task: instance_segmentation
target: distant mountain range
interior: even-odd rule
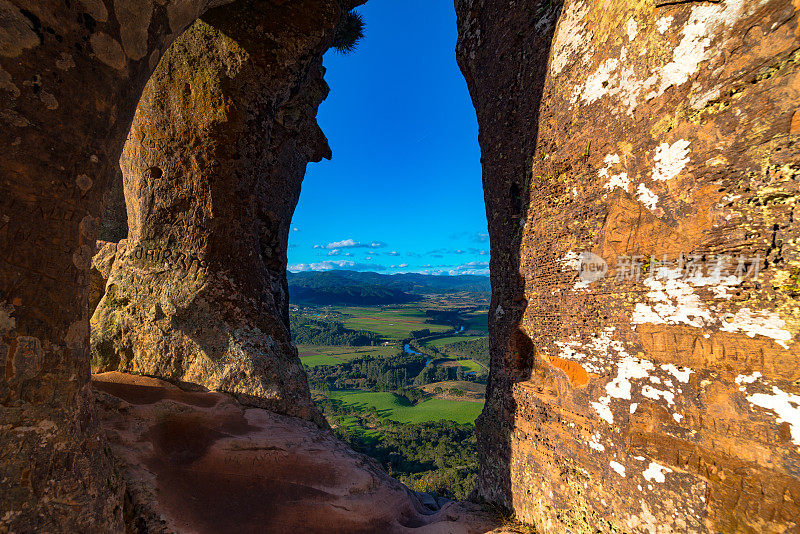
[[[295,304],[342,305],[374,305],[407,303],[421,300],[425,294],[443,294],[460,292],[487,293],[491,291],[489,277],[473,275],[440,276],[411,273],[386,275],[372,272],[362,272],[341,270],[336,271],[287,273],[289,287],[290,301]]]

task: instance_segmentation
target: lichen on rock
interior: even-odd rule
[[[512,7],[499,3],[459,1],[458,57],[478,113],[492,250],[493,308],[505,313],[490,313],[492,367],[485,411],[478,424],[481,471],[478,492],[488,500],[502,503],[545,532],[735,532],[789,531],[800,527],[800,458],[795,442],[800,316],[793,284],[798,238],[794,217],[799,155],[792,124],[796,107],[798,11],[790,2],[753,0],[713,2],[611,2],[566,0],[555,19],[545,2],[531,1]],[[533,365],[526,377],[513,364],[520,331],[528,337]],[[583,279],[580,260],[587,256],[609,267],[602,277]],[[522,190],[523,208],[517,211],[509,197]],[[736,383],[736,376],[756,376],[750,383]]]

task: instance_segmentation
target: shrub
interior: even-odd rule
[[[354,51],[357,47],[358,43],[364,36],[364,30],[365,22],[362,15],[354,11],[349,11],[342,19],[336,31],[332,47],[341,54],[347,54]]]

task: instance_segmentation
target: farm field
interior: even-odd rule
[[[484,407],[487,370],[474,359],[482,357],[486,343],[486,311],[464,312],[482,305],[464,292],[462,301],[447,295],[412,303],[369,306],[325,305],[295,305],[290,316],[292,334],[315,401],[337,435],[358,450],[370,456],[415,490],[449,497],[465,498],[472,490],[477,469],[474,423]],[[427,341],[410,333],[422,330],[443,336]],[[440,484],[443,476],[448,480],[446,488]],[[411,348],[405,351],[402,343],[408,343]],[[436,451],[431,450],[430,443],[437,444]]]
[[[347,429],[348,432],[357,434],[360,438],[368,441],[372,441],[376,439],[380,436],[380,432],[375,429],[362,427],[358,418],[354,416],[341,416],[336,419],[336,426]]]
[[[337,346],[311,345],[302,345],[297,345],[300,358],[302,364],[311,367],[335,365],[347,362],[357,358],[362,358],[366,356],[377,357],[387,357],[395,354],[399,351],[396,346],[365,347]]]
[[[345,404],[364,411],[374,406],[380,416],[402,423],[419,423],[442,420],[450,420],[462,424],[472,424],[483,409],[483,402],[459,401],[432,398],[425,400],[414,406],[409,406],[393,393],[381,392],[347,391],[331,391],[330,398],[340,400]]]
[[[460,360],[455,360],[456,364],[460,365],[467,372],[473,372],[480,373],[486,371],[481,365],[474,361],[470,359],[458,359]]]
[[[466,321],[464,325],[464,331],[473,331],[477,332],[488,333],[488,315],[486,311],[481,311],[475,312],[466,315]]]
[[[418,308],[406,307],[387,308],[383,307],[343,307],[334,309],[344,315],[342,321],[346,327],[355,330],[367,330],[383,336],[391,340],[398,340],[409,337],[411,331],[424,329],[428,329],[432,332],[445,332],[453,328],[446,325],[430,324],[425,322],[426,318],[424,311]]]
[[[455,335],[436,339],[425,342],[425,345],[439,348],[453,343],[464,341],[468,341],[476,339],[483,336]]]

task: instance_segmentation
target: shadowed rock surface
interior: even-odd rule
[[[476,506],[451,502],[438,511],[428,510],[413,493],[379,469],[378,465],[310,422],[242,405],[223,393],[186,392],[157,379],[112,372],[93,376],[101,422],[128,489],[126,517],[135,532],[256,533],[276,533],[299,532],[335,534],[408,533],[474,534],[494,531],[494,522]],[[493,532],[513,532],[500,529]]]
[[[122,489],[112,478],[107,450],[98,438],[89,385],[89,314],[87,303],[89,273],[103,197],[109,177],[114,175],[141,91],[166,47],[204,11],[226,1],[186,0],[155,2],[100,1],[66,2],[17,0],[0,2],[0,144],[5,148],[0,163],[0,368],[5,370],[0,376],[0,528],[16,532],[107,532],[122,529]]]
[[[659,2],[606,2],[590,0],[502,2],[459,0],[459,58],[478,113],[492,251],[491,372],[486,409],[479,421],[480,495],[512,507],[520,518],[550,532],[794,532],[800,529],[800,357],[797,336],[800,325],[797,278],[800,266],[796,217],[800,155],[798,141],[798,4],[785,1]],[[608,264],[607,277],[591,282],[578,277],[584,252],[592,252]],[[745,270],[759,267],[759,276],[736,276],[742,256]],[[631,276],[635,260],[642,275],[638,281]]]

